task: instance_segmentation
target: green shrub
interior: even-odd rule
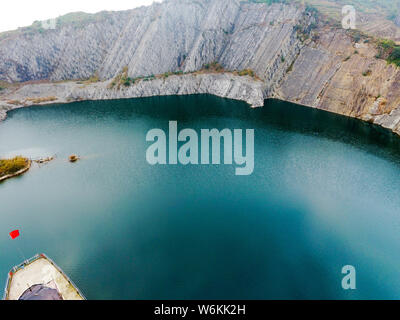
[[[213,63],[203,65],[203,70],[218,72],[222,72],[225,71],[224,69],[218,62],[214,61],[215,62],[211,62]]]
[[[255,75],[254,71],[250,69],[245,69],[243,70],[238,72],[239,76],[249,76],[254,77]]]
[[[392,63],[398,66],[400,66],[400,45],[397,45],[394,41],[386,39],[384,39],[379,41],[378,46],[379,53],[375,56],[376,58],[385,59],[388,63]]]

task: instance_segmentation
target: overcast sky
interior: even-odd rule
[[[131,9],[143,5],[149,5],[155,0],[64,0],[60,1],[52,0],[12,0],[8,1],[2,1],[0,12],[0,31],[14,30],[20,27],[31,25],[33,21],[37,20],[39,21],[57,17],[70,12],[82,11],[90,13],[95,13],[104,10],[122,10]],[[156,1],[161,2],[161,0]]]

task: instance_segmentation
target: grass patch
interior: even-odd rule
[[[249,69],[245,69],[243,70],[238,72],[238,75],[241,76],[246,76],[255,77],[255,74],[253,70]]]
[[[203,70],[211,72],[225,72],[225,70],[222,65],[219,64],[219,63],[215,61],[209,64],[205,64],[202,69]]]
[[[0,178],[7,175],[12,174],[14,174],[19,171],[23,169],[27,166],[29,161],[28,159],[21,156],[18,156],[12,159],[0,159]]]
[[[184,73],[180,71],[176,72],[168,72],[161,75],[156,76],[152,74],[153,75],[145,76],[139,76],[134,78],[128,77],[128,68],[127,66],[123,68],[122,72],[115,77],[112,81],[108,87],[110,89],[116,88],[119,90],[122,86],[127,87],[128,87],[140,81],[149,81],[153,80],[157,78],[166,78],[170,75]]]
[[[110,89],[117,87],[117,89],[120,89],[122,85],[127,86],[129,86],[131,82],[131,80],[128,76],[128,66],[125,66],[120,74],[117,75],[112,81],[109,86]]]
[[[396,66],[400,66],[400,45],[397,45],[394,41],[385,39],[378,41],[378,53],[375,57],[379,59],[383,59],[387,61],[387,62],[391,64],[395,64]]]
[[[100,82],[100,79],[98,74],[97,72],[88,79],[83,81],[80,81],[81,84],[90,84]]]
[[[123,68],[122,72],[115,77],[111,82],[108,87],[108,89],[121,89],[121,87],[128,87],[132,85],[141,81],[145,82],[157,79],[166,79],[171,76],[192,75],[204,74],[215,73],[231,73],[235,75],[242,76],[249,76],[257,80],[261,80],[257,76],[254,71],[250,69],[246,69],[239,71],[227,71],[222,65],[215,61],[211,63],[206,64],[199,70],[191,72],[184,72],[180,70],[176,71],[164,72],[166,73],[155,75],[153,74],[149,76],[140,76],[133,78],[128,77],[128,67]]]

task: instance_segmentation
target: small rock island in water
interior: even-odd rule
[[[26,172],[30,169],[31,163],[31,161],[27,158],[25,158],[21,156],[16,156],[15,158],[9,159],[0,159],[0,182],[13,177],[18,176]]]

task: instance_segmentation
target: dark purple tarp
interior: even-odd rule
[[[56,289],[54,289],[47,287],[43,285],[34,285],[28,289],[23,293],[19,299],[20,300],[63,300],[61,296]]]

